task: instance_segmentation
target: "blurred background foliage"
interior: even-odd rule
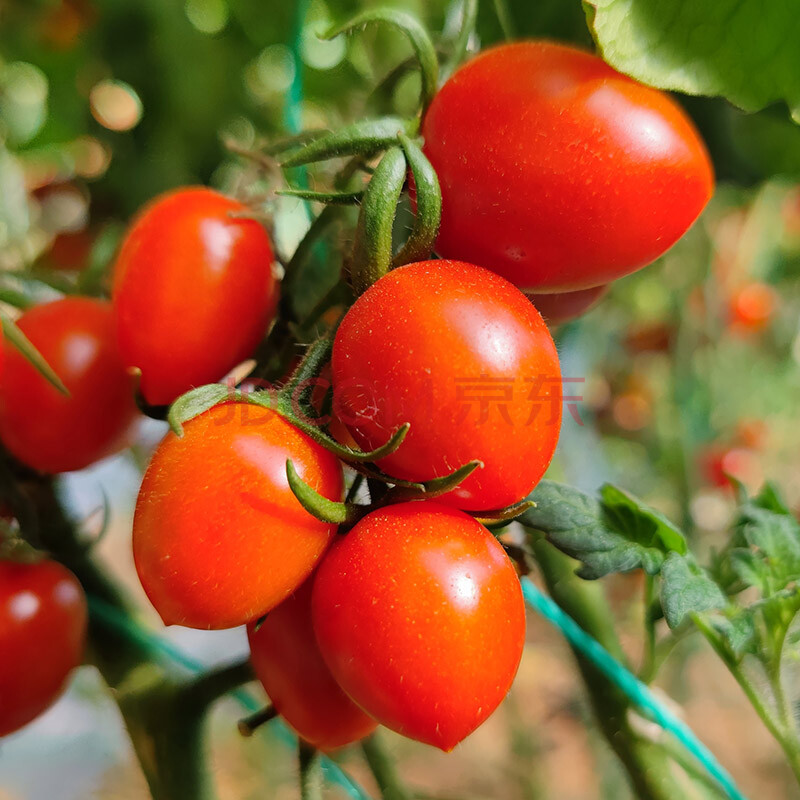
[[[246,149],[301,128],[328,127],[379,110],[411,111],[420,88],[413,72],[375,87],[411,54],[406,40],[391,30],[371,28],[357,36],[322,43],[315,34],[374,2],[352,0],[0,0],[0,299],[18,304],[57,292],[105,291],[108,265],[125,222],[152,196],[180,184],[204,183],[263,202],[286,254],[310,223],[307,206],[293,199],[275,200],[274,179],[225,148],[226,140]],[[734,504],[726,472],[755,489],[768,477],[782,488],[793,507],[800,509],[800,434],[795,411],[800,405],[800,189],[800,131],[781,105],[748,116],[721,99],[680,97],[709,144],[719,180],[717,194],[698,225],[657,264],[615,284],[609,296],[589,315],[557,331],[564,375],[585,379],[577,388],[579,421],[566,414],[562,440],[550,476],[592,490],[606,480],[623,485],[687,526],[700,551],[713,547],[730,522]],[[563,676],[564,645],[533,622],[530,654],[503,714],[448,760],[414,744],[394,742],[412,782],[434,789],[458,789],[461,797],[625,798],[627,792],[606,756],[597,768],[598,736],[582,733],[587,711]],[[685,706],[690,721],[753,797],[791,798],[785,765],[718,663],[680,659],[662,685]],[[483,0],[471,51],[511,37],[545,37],[593,46],[580,0]],[[433,30],[452,37],[458,22],[459,0],[386,0],[419,16]],[[295,297],[309,309],[336,277],[336,247],[316,254]],[[124,506],[105,547],[134,592],[129,561],[129,523]],[[621,577],[610,582],[623,625],[641,626],[630,601],[639,588]],[[141,781],[118,762],[113,794],[97,796],[142,797]],[[254,798],[264,783],[236,741],[223,750],[248,777]],[[283,759],[258,763],[258,772],[274,768],[276,795],[293,783]],[[726,731],[739,730],[749,738],[755,725],[753,746],[746,758]],[[323,183],[325,167],[313,168],[307,179]],[[250,797],[237,774],[238,797]],[[137,481],[127,479],[128,506]],[[133,779],[129,794],[116,788]],[[705,690],[719,699],[703,703]],[[538,719],[548,733],[532,729]]]

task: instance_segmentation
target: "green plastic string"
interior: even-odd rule
[[[521,581],[523,594],[526,602],[564,635],[568,642],[590,660],[606,677],[617,685],[645,715],[675,737],[718,784],[731,800],[747,800],[738,788],[730,775],[719,763],[711,752],[696,736],[690,728],[659,702],[650,689],[610,655],[602,645],[587,633],[549,597],[541,592],[529,579],[523,577]]]
[[[120,632],[127,638],[139,644],[154,656],[159,656],[177,664],[194,674],[202,673],[206,668],[203,664],[190,657],[171,643],[141,627],[113,606],[96,597],[88,597],[91,615],[99,622]],[[371,800],[370,796],[346,773],[334,762],[324,754],[320,754],[320,761],[325,779],[331,784],[341,788],[352,800]],[[297,739],[280,718],[276,718],[267,723],[278,739],[288,747],[297,748]],[[264,706],[246,690],[238,689],[231,694],[249,714],[254,713]]]

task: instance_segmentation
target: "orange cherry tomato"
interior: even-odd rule
[[[185,424],[182,438],[170,432],[158,447],[145,474],[137,502],[133,528],[134,561],[142,586],[165,623],[205,629],[231,628],[258,618],[288,597],[311,572],[329,543],[336,526],[318,520],[303,509],[289,488],[284,466],[290,458],[302,479],[327,498],[341,501],[343,490],[342,468],[336,458],[273,411],[243,403],[227,403],[210,409]]]
[[[669,96],[620,74],[592,53],[545,41],[526,41],[490,48],[458,68],[435,96],[423,119],[424,150],[438,174],[442,193],[442,221],[435,251],[445,258],[460,259],[491,268],[524,290],[568,292],[605,284],[652,262],[680,238],[701,212],[713,192],[713,170],[705,147],[688,116]]]
[[[257,221],[234,216],[247,211],[244,205],[207,188],[185,188],[163,195],[145,208],[132,226],[123,243],[115,266],[113,298],[120,348],[127,366],[141,368],[141,392],[151,405],[168,404],[188,389],[220,379],[232,368],[251,355],[270,324],[276,307],[278,290],[272,267],[274,258],[269,238]]]
[[[133,394],[133,383],[123,366],[115,340],[111,307],[107,302],[88,298],[68,297],[28,309],[18,320],[17,325],[55,371],[69,391],[69,396],[62,394],[41,375],[18,350],[5,342],[5,366],[0,382],[0,439],[12,454],[30,467],[46,473],[59,473],[81,469],[117,451],[128,444],[137,412]]]
[[[274,707],[303,740],[324,751],[332,750],[359,740],[373,731],[378,724],[351,701],[335,681],[321,655],[312,626],[311,605],[312,578],[306,581],[296,592],[267,614],[260,626],[251,623],[247,628],[253,667]]]
[[[382,445],[403,423],[410,423],[410,431],[397,451],[379,461],[380,468],[400,479],[425,480],[442,476],[471,461],[479,460],[484,464],[440,501],[473,510],[501,508],[521,500],[536,486],[552,459],[560,433],[562,397],[561,373],[555,344],[539,313],[518,289],[492,272],[469,264],[436,259],[396,268],[371,286],[348,311],[336,333],[332,357],[334,414],[345,423],[360,446],[368,450]]]
[[[525,635],[525,611],[520,585],[513,565],[494,536],[469,515],[434,502],[411,502],[386,507],[370,513],[335,543],[316,572],[312,601],[313,621],[319,647],[337,683],[364,711],[386,726],[406,736],[449,751],[490,716],[509,691],[521,659]]]
[[[551,326],[562,324],[577,318],[591,310],[609,290],[610,286],[607,284],[586,289],[569,292],[546,294],[527,294],[527,296],[542,316],[546,323]]]
[[[87,604],[81,585],[70,571],[56,562],[49,560],[27,563],[2,560],[0,564],[0,694],[0,737],[18,730],[44,712],[60,696],[71,673],[82,661],[87,629]]]

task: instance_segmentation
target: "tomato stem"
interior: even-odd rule
[[[361,748],[370,769],[380,789],[383,800],[410,800],[412,796],[402,784],[393,761],[387,752],[380,737],[377,733],[373,733],[361,742]]]

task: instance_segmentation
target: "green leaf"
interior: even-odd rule
[[[686,541],[681,531],[661,513],[645,504],[622,489],[607,483],[600,491],[604,511],[610,526],[619,532],[624,533],[632,540],[648,546],[663,546],[664,551],[674,551],[684,555],[687,551]]]
[[[172,430],[179,437],[183,435],[183,424],[204,412],[226,400],[233,399],[236,395],[235,390],[230,386],[222,384],[210,384],[193,389],[176,399],[170,407],[167,419]]]
[[[726,608],[729,603],[724,593],[703,568],[698,565],[690,558],[672,552],[668,555],[661,568],[661,603],[668,625],[673,629],[679,627],[690,614]]]
[[[704,632],[708,631],[715,635],[716,640],[728,651],[733,661],[738,663],[747,654],[755,654],[758,649],[756,622],[754,613],[748,609],[736,609],[730,608],[726,614],[712,613],[698,613],[692,615],[695,624]]]
[[[15,323],[3,315],[2,320],[3,334],[7,341],[21,353],[25,358],[51,385],[64,395],[69,397],[70,393],[60,378],[35,347]]]
[[[580,490],[550,481],[542,481],[528,498],[536,503],[535,507],[525,511],[518,519],[524,526],[544,532],[549,540],[562,551],[583,563],[577,574],[584,578],[593,579],[608,574],[642,568],[650,574],[658,573],[670,549],[666,541],[685,547],[681,534],[656,512],[643,506],[633,498],[611,487],[606,493],[608,500],[603,503]]]
[[[587,0],[587,16],[603,58],[617,69],[649,85],[693,95],[723,96],[747,111],[755,111],[777,102],[786,102],[795,121],[800,122],[800,48],[797,44],[798,8],[791,3],[767,2],[760,0],[716,0],[705,2],[694,0]]]
[[[768,510],[751,502],[740,508],[740,515],[737,528],[750,549],[737,548],[731,552],[732,565],[738,576],[749,585],[758,587],[765,597],[784,589],[792,582],[800,579],[800,523],[792,516]]]

